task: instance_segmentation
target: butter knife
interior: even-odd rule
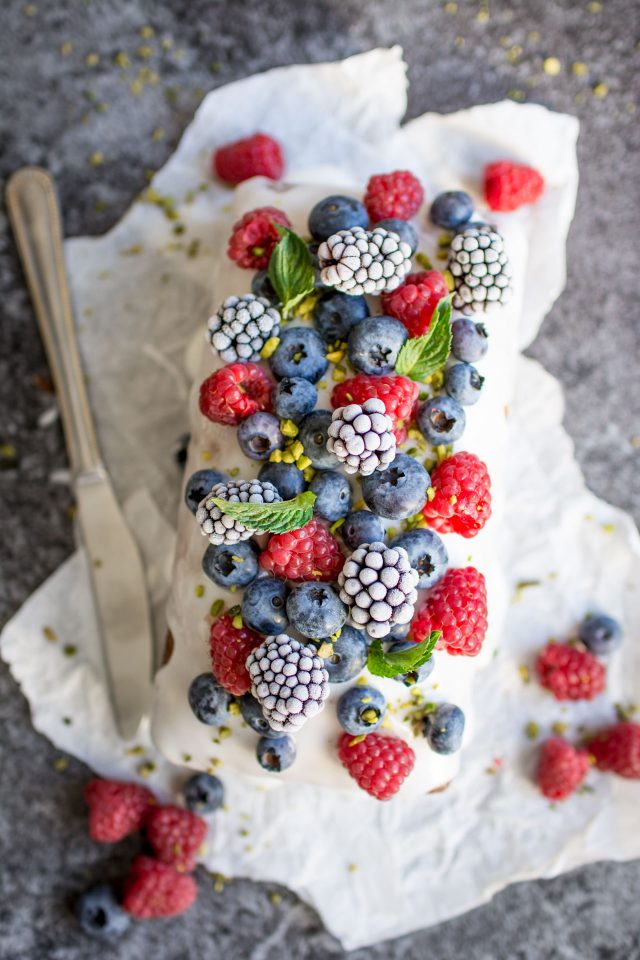
[[[54,182],[48,171],[28,166],[12,175],[6,189],[6,204],[54,382],[71,467],[82,540],[87,554],[109,691],[119,734],[131,740],[150,705],[153,643],[146,582],[139,551],[122,514],[100,454],[90,410],[77,345],[63,255],[61,219]]]

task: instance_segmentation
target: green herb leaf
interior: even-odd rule
[[[313,507],[316,497],[314,493],[307,491],[290,500],[268,504],[262,503],[248,503],[232,502],[216,497],[213,501],[223,513],[241,522],[251,529],[262,532],[283,533],[300,528],[306,524],[313,517]]]
[[[451,294],[439,301],[434,312],[428,332],[424,336],[408,339],[401,348],[396,363],[396,372],[419,382],[423,382],[443,366],[448,358],[451,347]]]
[[[292,311],[314,288],[314,271],[310,253],[304,241],[293,231],[285,227],[277,226],[281,238],[275,248],[269,261],[268,276],[281,302],[283,318],[289,316]]]
[[[434,649],[441,635],[441,631],[434,631],[424,640],[408,649],[397,652],[385,652],[383,648],[383,641],[379,639],[373,641],[369,649],[367,665],[369,672],[377,676],[392,678],[418,669],[431,658]]]

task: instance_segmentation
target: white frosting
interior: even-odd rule
[[[175,645],[170,661],[157,675],[152,731],[157,746],[170,761],[199,770],[229,768],[269,787],[292,781],[302,781],[336,789],[360,790],[336,758],[335,745],[341,730],[336,717],[336,701],[351,683],[333,684],[325,710],[296,734],[297,760],[288,770],[278,775],[261,770],[255,756],[257,736],[239,717],[227,717],[231,735],[220,740],[216,728],[203,725],[193,715],[187,702],[188,685],[197,674],[210,670],[208,643],[211,604],[220,597],[227,607],[241,598],[207,580],[200,567],[206,544],[191,513],[181,504],[172,593],[167,616]],[[473,729],[475,689],[482,690],[482,670],[490,664],[502,626],[507,601],[506,588],[497,559],[501,546],[508,406],[512,396],[526,249],[525,232],[514,223],[501,228],[513,269],[513,296],[508,306],[497,306],[476,319],[485,323],[490,333],[488,353],[476,364],[485,381],[479,403],[466,409],[466,429],[455,449],[472,451],[487,463],[492,482],[493,514],[483,531],[470,540],[452,534],[443,536],[452,567],[475,565],[486,577],[490,625],[482,652],[476,659],[437,652],[435,669],[421,688],[427,700],[455,702],[466,712],[466,740]],[[305,234],[307,215],[312,205],[327,194],[347,190],[358,197],[363,185],[350,185],[339,172],[323,172],[309,170],[286,186],[256,179],[238,187],[227,220],[221,221],[213,275],[215,306],[229,295],[248,292],[252,273],[232,265],[225,252],[231,223],[247,210],[266,204],[284,209],[297,230]],[[236,466],[245,480],[256,476],[261,464],[243,457],[236,440],[234,428],[213,424],[200,414],[197,401],[200,382],[220,364],[204,339],[205,316],[200,346],[188,351],[195,382],[190,396],[191,436],[185,479],[198,468],[211,467],[227,471]],[[421,795],[448,783],[459,770],[462,751],[449,757],[433,753],[424,737],[414,737],[403,706],[410,702],[410,691],[397,681],[364,676],[383,693],[390,707],[383,731],[408,739],[416,754],[416,764],[400,795]],[[436,266],[442,266],[434,256],[440,231],[424,224],[425,216],[420,214],[420,249],[426,251]],[[330,408],[329,395],[334,385],[328,372],[326,390],[320,391],[318,408]]]

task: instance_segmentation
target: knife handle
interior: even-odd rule
[[[6,189],[6,204],[52,375],[55,388],[72,470],[75,477],[103,470],[101,458],[93,424],[78,351],[64,261],[60,211],[54,182],[49,172],[37,167],[25,167],[11,176]]]

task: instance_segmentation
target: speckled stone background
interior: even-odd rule
[[[637,0],[508,0],[437,2],[422,0],[162,0],[3,0],[0,13],[0,171],[3,177],[27,162],[48,165],[59,183],[68,234],[97,234],[111,227],[146,183],[147,174],[167,159],[205,90],[277,64],[335,59],[378,45],[403,44],[410,68],[410,116],[429,110],[447,111],[509,96],[577,114],[583,123],[580,141],[581,186],[569,246],[569,282],[531,353],[564,383],[567,401],[566,422],[588,482],[595,492],[640,517],[640,394],[637,369],[640,358],[637,265],[640,130],[637,121],[640,9]],[[58,753],[31,729],[26,703],[3,667],[0,676],[0,957],[12,960],[77,960],[98,954],[69,917],[68,902],[91,878],[122,874],[135,848],[135,841],[110,852],[87,840],[82,790],[90,771]],[[73,549],[69,490],[50,481],[51,472],[66,465],[59,425],[38,422],[53,401],[47,391],[47,368],[4,215],[0,213],[0,620],[4,620]],[[640,863],[596,865],[561,878],[511,887],[486,907],[429,930],[350,955],[351,960],[423,960],[638,960],[640,956]],[[99,948],[99,955],[132,960],[223,957],[227,960],[319,960],[346,956],[313,912],[286,891],[234,880],[219,891],[203,873],[198,904],[185,918],[142,925],[114,948]]]

